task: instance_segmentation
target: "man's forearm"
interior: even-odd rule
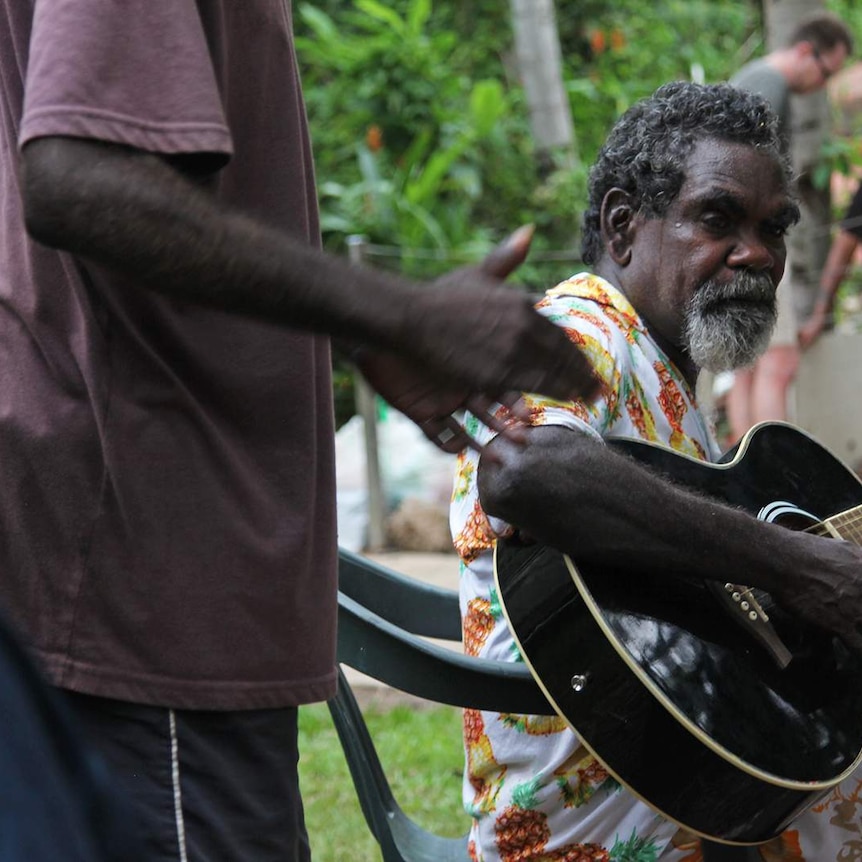
[[[498,460],[481,464],[479,472],[480,497],[487,512],[515,525],[537,540],[571,554],[576,561],[692,579],[735,580],[771,591],[782,591],[789,586],[788,572],[802,571],[816,564],[815,537],[798,537],[782,527],[761,523],[750,515],[666,481],[657,474],[576,431],[551,427],[531,429],[528,445],[518,451],[502,439],[488,447]]]
[[[23,193],[28,229],[37,240],[127,274],[130,284],[141,284],[167,295],[288,326],[329,334],[355,345],[363,344],[408,358],[437,384],[467,386],[465,394],[498,400],[512,392],[530,390],[558,398],[590,396],[597,383],[590,365],[559,327],[540,315],[524,292],[502,287],[498,268],[469,267],[456,270],[429,286],[374,269],[355,266],[338,257],[326,254],[239,212],[231,212],[167,161],[147,153],[93,141],[49,137],[27,143],[23,153]],[[522,260],[528,246],[515,235],[501,247],[504,274]]]
[[[841,230],[834,239],[830,248],[820,279],[820,287],[817,302],[828,314],[832,309],[836,294],[845,277],[858,243],[857,237],[847,231]]]
[[[24,198],[29,229],[38,240],[124,273],[166,295],[284,324],[361,340],[367,337],[384,344],[402,330],[401,311],[409,299],[410,287],[393,278],[374,272],[374,290],[362,288],[367,274],[240,213],[226,211],[203,189],[156,156],[110,145],[67,139],[45,139],[26,146],[23,161]]]

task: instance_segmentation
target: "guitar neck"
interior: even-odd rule
[[[833,516],[805,530],[819,536],[837,538],[852,542],[858,545],[862,545],[862,505]]]

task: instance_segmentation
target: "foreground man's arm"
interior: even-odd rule
[[[433,289],[370,269],[359,268],[307,246],[240,213],[223,211],[206,191],[161,158],[119,146],[68,138],[42,138],[25,145],[22,160],[24,198],[28,229],[37,240],[134,276],[138,281],[168,296],[380,348],[403,358],[435,386],[445,387],[448,400],[469,406],[471,399],[508,400],[510,391],[529,390],[560,398],[592,394],[596,385],[589,365],[561,331],[534,311],[526,294],[500,286],[498,279],[477,269],[454,272]]]

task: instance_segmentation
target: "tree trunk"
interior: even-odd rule
[[[552,163],[551,153],[560,152],[574,164],[576,157],[575,136],[569,100],[563,84],[560,46],[553,0],[510,0],[517,59],[529,109],[531,128],[540,160],[547,166]]]
[[[817,189],[812,184],[813,171],[819,159],[822,145],[830,129],[830,117],[826,92],[822,90],[811,95],[791,97],[791,156],[798,179],[798,189],[802,219],[789,235],[788,246],[791,263],[791,276],[797,313],[800,322],[806,318],[815,300],[820,276],[830,245],[831,203],[829,188]],[[820,0],[763,0],[767,45],[769,51],[786,45],[789,35],[800,20],[811,13],[824,8]]]

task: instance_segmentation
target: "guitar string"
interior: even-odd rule
[[[840,526],[847,529],[847,536],[844,538],[850,538],[858,544],[862,544],[862,528],[859,527],[862,520],[858,514],[858,506],[857,509],[849,511],[835,517]]]
[[[858,545],[862,545],[862,529],[860,525],[862,521],[862,505],[833,516],[805,531],[821,536],[830,536],[836,538],[841,538],[852,541]]]

